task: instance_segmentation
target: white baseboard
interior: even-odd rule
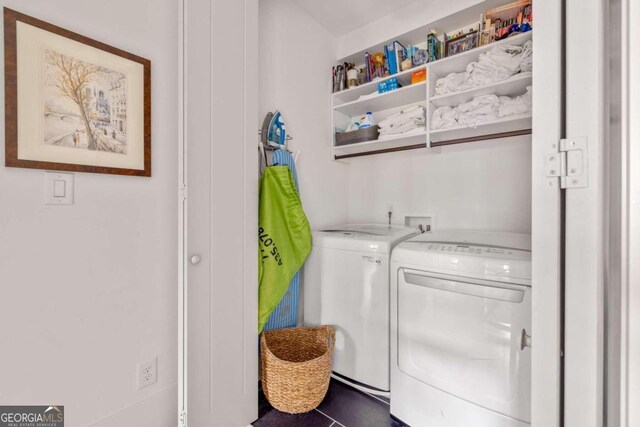
[[[132,405],[117,412],[98,422],[91,425],[91,427],[136,427],[143,426],[166,427],[176,427],[177,423],[178,411],[177,404],[178,400],[177,393],[177,385],[173,385],[150,396]]]

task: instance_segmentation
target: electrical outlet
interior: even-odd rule
[[[138,379],[138,391],[153,384],[157,382],[157,357],[152,359],[144,362],[138,363],[137,367]]]

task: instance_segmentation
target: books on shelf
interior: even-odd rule
[[[396,66],[396,72],[398,72],[402,71],[401,65],[402,63],[406,58],[406,50],[404,46],[398,41],[397,40],[393,42],[393,45],[394,49],[392,55],[393,57],[394,55]]]

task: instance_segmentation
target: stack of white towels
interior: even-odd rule
[[[479,96],[468,102],[461,104],[456,107],[452,107],[446,106],[437,108],[432,114],[431,123],[431,130],[442,129],[458,126],[474,127],[483,123],[511,116],[522,115],[529,114],[532,110],[532,99],[531,86],[528,86],[525,94],[513,98],[506,96],[497,96],[493,94]]]
[[[471,89],[475,87],[484,86],[501,81],[506,80],[517,74],[524,73],[531,73],[532,67],[532,42],[528,41],[521,46],[498,46],[485,53],[480,54],[478,61],[470,63],[467,67],[465,72],[459,73],[452,73],[444,77],[437,80],[434,91],[436,95],[444,95],[449,93],[462,91]]]
[[[426,127],[426,115],[424,106],[418,105],[391,115],[378,123],[379,129],[379,139],[386,139],[396,137],[400,135],[407,135],[424,132]]]

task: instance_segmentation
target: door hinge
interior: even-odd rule
[[[179,196],[182,201],[185,201],[187,198],[187,188],[186,184],[180,184],[179,189]]]
[[[179,415],[179,427],[186,427],[187,425],[187,414],[185,411],[181,411]]]
[[[560,139],[559,152],[547,155],[545,158],[545,164],[546,176],[550,178],[556,177],[560,179],[560,186],[562,189],[583,188],[588,186],[587,147],[587,137],[578,137],[572,138]]]

